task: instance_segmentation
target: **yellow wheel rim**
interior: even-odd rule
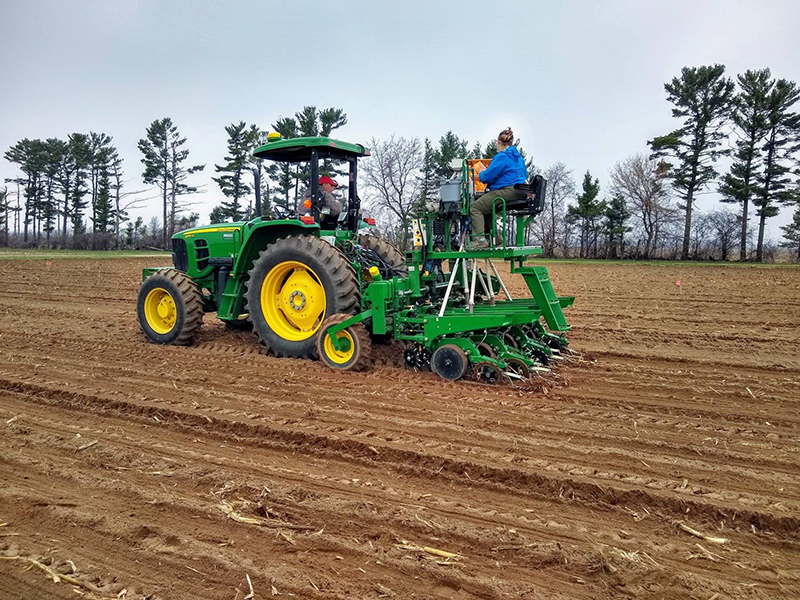
[[[326,303],[325,291],[319,278],[313,270],[303,263],[296,261],[285,261],[272,268],[266,276],[262,285],[260,297],[262,312],[269,327],[279,336],[290,341],[301,341],[307,339],[316,333],[325,317]]]
[[[355,353],[355,344],[353,338],[347,330],[336,333],[337,340],[347,340],[349,343],[348,350],[337,351],[334,347],[330,336],[323,332],[321,335],[325,335],[323,346],[323,350],[327,358],[334,363],[339,364],[344,364],[351,360]]]
[[[144,312],[147,323],[153,331],[159,334],[168,334],[174,327],[177,320],[177,308],[174,299],[167,290],[160,288],[155,288],[147,294],[144,303]]]

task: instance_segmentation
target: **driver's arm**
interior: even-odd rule
[[[336,214],[340,213],[342,209],[342,205],[336,198],[333,194],[324,193],[324,204],[330,208],[332,214]]]

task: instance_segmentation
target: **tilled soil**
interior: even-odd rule
[[[800,269],[731,267],[558,264],[549,267],[558,293],[578,296],[567,316],[574,327],[570,342],[585,358],[561,365],[531,389],[448,381],[400,368],[400,348],[380,348],[376,365],[369,373],[336,373],[317,363],[265,356],[250,333],[229,331],[210,315],[194,348],[161,347],[146,342],[136,323],[134,301],[145,259],[0,261],[0,598],[208,598],[225,600],[280,597],[315,598],[800,598]],[[513,282],[512,295],[522,292],[521,281]]]

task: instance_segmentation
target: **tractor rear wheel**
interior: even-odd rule
[[[190,345],[202,323],[203,315],[202,296],[195,282],[186,274],[175,269],[163,269],[152,274],[142,284],[137,295],[137,313],[140,326],[147,337],[153,342],[161,344]]]
[[[359,289],[355,273],[350,264],[334,246],[314,236],[295,236],[278,240],[260,253],[248,275],[246,300],[251,322],[259,340],[279,357],[317,358],[316,340],[323,322],[327,317],[338,313],[355,314],[359,307]]]
[[[369,336],[363,323],[357,323],[337,333],[336,336],[342,348],[338,350],[334,347],[331,338],[326,332],[332,327],[349,319],[353,315],[345,314],[336,314],[326,319],[321,326],[317,340],[317,350],[321,361],[330,367],[336,369],[352,371],[362,370],[369,365],[371,345]]]
[[[369,248],[373,251],[388,265],[395,271],[398,276],[407,276],[408,271],[405,262],[403,254],[399,249],[389,242],[371,233],[360,233],[358,236],[358,243]]]

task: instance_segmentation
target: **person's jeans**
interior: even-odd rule
[[[510,201],[523,199],[527,193],[516,189],[512,186],[508,186],[500,189],[487,192],[475,200],[470,207],[470,214],[472,221],[472,225],[473,235],[484,235],[484,215],[491,215],[492,211],[492,203],[498,198],[503,198],[508,202]],[[502,216],[502,204],[498,202],[496,212],[497,215]]]

